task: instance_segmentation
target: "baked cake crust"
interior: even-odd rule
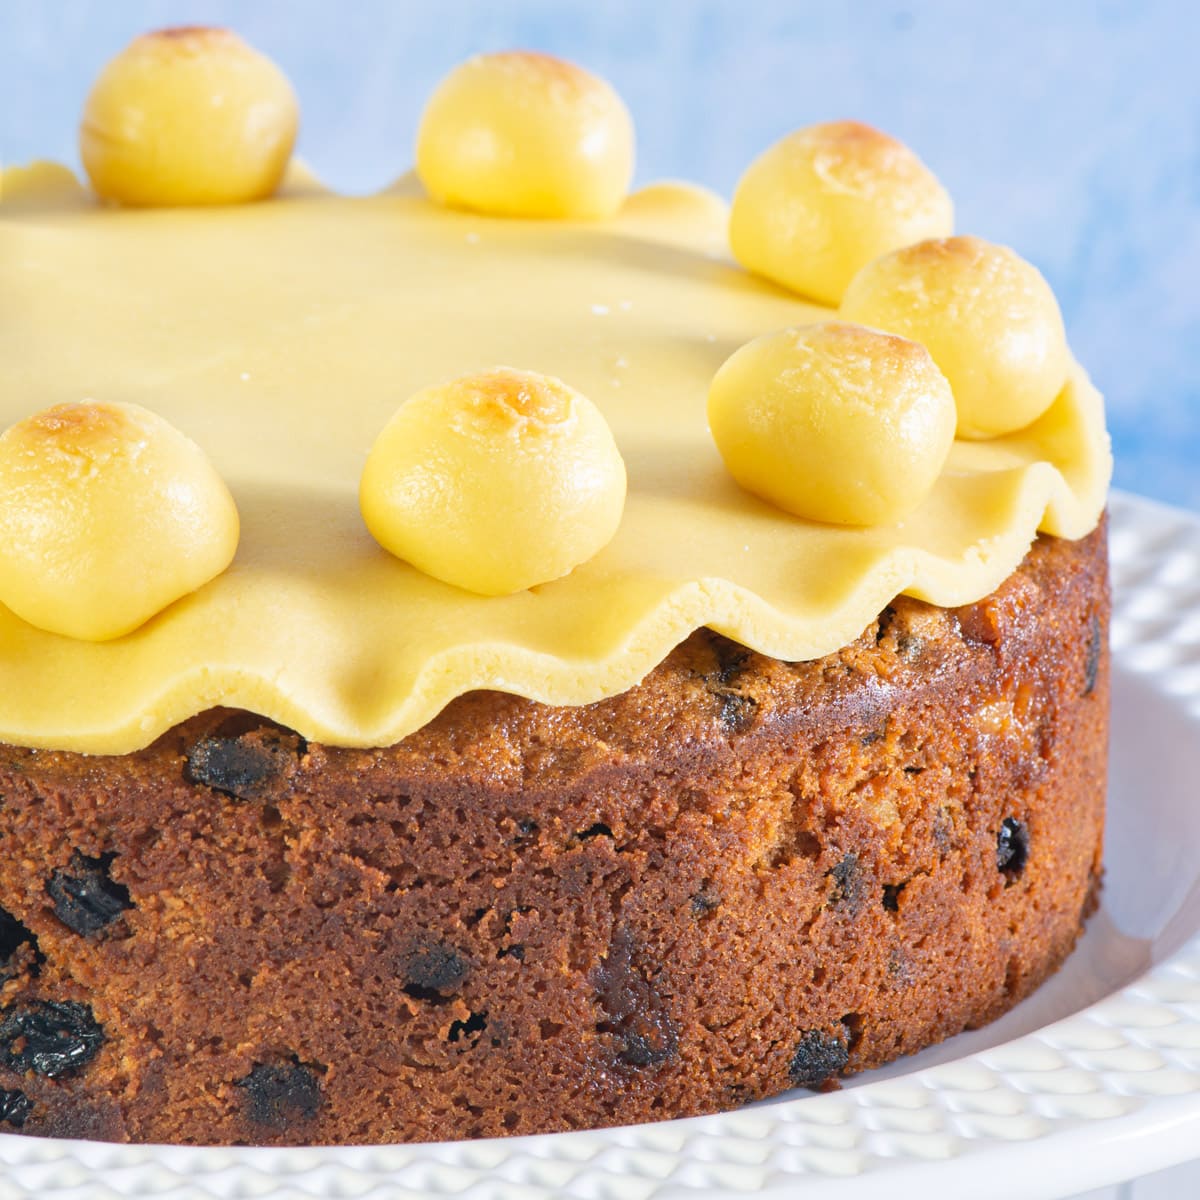
[[[319,746],[243,712],[212,711],[182,723],[142,752],[112,757],[0,747],[0,897],[0,1129],[36,1134],[187,1143],[364,1143],[530,1133],[710,1112],[880,1064],[1000,1015],[1055,970],[1074,944],[1100,883],[1109,687],[1106,528],[1076,542],[1042,536],[1018,571],[985,601],[948,611],[900,597],[851,645],[818,661],[785,664],[700,630],[630,691],[585,707],[551,707],[497,692],[467,694],[399,745],[370,751]]]

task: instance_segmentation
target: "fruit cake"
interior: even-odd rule
[[[373,197],[336,196],[294,160],[296,100],[279,68],[229,32],[188,27],[141,37],[103,70],[88,100],[80,140],[87,182],[44,162],[0,175],[0,908],[0,1131],[183,1144],[357,1144],[549,1132],[719,1111],[794,1088],[819,1088],[997,1017],[1061,965],[1096,902],[1101,874],[1108,709],[1106,491],[1111,467],[1101,399],[1070,355],[1056,302],[1039,273],[1009,249],[954,232],[951,199],[903,144],[853,121],[799,129],[750,164],[731,202],[674,182],[631,191],[633,122],[611,86],[575,65],[529,52],[480,55],[442,81],[419,123],[415,171]]]

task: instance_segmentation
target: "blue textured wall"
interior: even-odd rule
[[[0,154],[6,162],[48,156],[73,159],[75,123],[89,82],[103,61],[144,28],[183,22],[228,23],[278,60],[294,81],[305,107],[301,151],[336,187],[369,190],[408,165],[421,102],[445,70],[472,51],[518,45],[547,49],[579,60],[609,77],[629,101],[639,129],[640,179],[671,175],[695,178],[728,193],[749,158],[793,126],[843,116],[862,118],[908,141],[942,177],[957,201],[960,229],[1011,244],[1045,271],[1061,299],[1074,347],[1107,394],[1121,486],[1200,509],[1200,195],[1200,5],[1184,0],[1135,3],[1028,2],[800,3],[783,0],[516,0],[428,0],[424,4],[362,0],[238,3],[215,0],[0,0]]]

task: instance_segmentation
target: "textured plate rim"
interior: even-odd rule
[[[1193,934],[1178,951],[1128,985],[1072,1015],[982,1053],[827,1095],[807,1095],[737,1112],[633,1127],[496,1140],[381,1147],[262,1149],[125,1146],[9,1135],[0,1138],[0,1199],[111,1200],[155,1196],[157,1200],[252,1195],[267,1200],[337,1196],[376,1198],[458,1197],[467,1200],[544,1200],[565,1195],[617,1200],[707,1200],[745,1195],[826,1197],[901,1197],[935,1188],[935,1194],[1046,1197],[1062,1195],[1065,1163],[1074,1191],[1096,1187],[1186,1160],[1200,1147],[1200,934]],[[1114,591],[1113,653],[1122,670],[1141,677],[1200,729],[1200,623],[1190,622],[1178,638],[1162,618],[1180,603],[1200,604],[1200,517],[1116,491],[1111,498]]]

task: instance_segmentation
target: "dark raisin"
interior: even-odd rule
[[[700,917],[706,916],[717,909],[721,903],[721,897],[711,890],[707,880],[700,890],[690,897],[690,909],[693,915]]]
[[[596,1026],[598,1032],[615,1034],[618,1061],[626,1066],[641,1068],[658,1065],[674,1057],[679,1052],[676,1030],[662,999],[635,964],[633,938],[623,929],[615,935],[608,954],[592,975],[598,1003],[604,1017]]]
[[[1028,860],[1029,852],[1029,835],[1025,825],[1014,818],[1004,818],[997,839],[996,861],[998,869],[1013,879],[1022,872]]]
[[[848,1062],[849,1053],[845,1037],[838,1037],[821,1030],[809,1030],[802,1035],[796,1047],[788,1069],[789,1078],[796,1087],[819,1088],[835,1078]]]
[[[678,1051],[677,1037],[673,1026],[662,1012],[636,1013],[631,1015],[623,1030],[624,1045],[618,1056],[619,1060],[627,1065],[640,1068],[657,1065],[674,1057]]]
[[[122,913],[133,907],[128,889],[110,878],[109,870],[116,855],[109,853],[93,859],[75,850],[67,870],[55,870],[44,888],[53,903],[55,915],[72,931],[84,937],[92,937],[117,921]]]
[[[37,949],[37,940],[29,929],[4,909],[0,907],[0,983],[5,982],[15,971],[14,957],[23,945],[31,945],[36,955]]]
[[[581,831],[577,832],[573,835],[574,840],[582,842],[598,837],[604,837],[611,840],[614,836],[610,827],[604,823],[598,822]]]
[[[1082,695],[1086,696],[1092,693],[1096,685],[1101,657],[1103,642],[1100,621],[1098,615],[1094,613],[1090,616],[1089,631],[1089,639],[1086,647],[1084,667],[1084,687]]]
[[[296,1120],[309,1120],[315,1116],[322,1101],[320,1082],[314,1070],[294,1057],[288,1062],[270,1064],[256,1064],[246,1076],[236,1081],[236,1086],[245,1089],[247,1102],[247,1114],[253,1122],[277,1128],[285,1128]]]
[[[16,1128],[22,1127],[32,1111],[33,1105],[24,1092],[17,1090],[0,1090],[0,1122],[8,1123]]]
[[[419,941],[402,959],[400,973],[404,981],[401,990],[415,999],[437,1003],[443,1001],[460,990],[471,971],[469,960],[458,950],[448,945],[432,941]]]
[[[92,1061],[105,1041],[103,1030],[96,1021],[89,1006],[72,1001],[60,1002],[35,1000],[8,1006],[0,1023],[0,1061],[6,1068],[19,1074],[29,1071],[51,1078],[72,1074]]]
[[[513,957],[519,962],[523,962],[525,955],[525,946],[519,942],[511,946],[500,948],[497,952],[497,958]]]
[[[736,684],[746,671],[752,657],[751,652],[741,645],[721,636],[713,635],[711,646],[715,661],[714,669],[704,675],[705,682],[718,703],[717,718],[725,729],[731,732],[737,732],[749,725],[753,719],[757,704],[752,698],[740,694],[736,689]]]
[[[475,1042],[487,1026],[487,1012],[477,1013],[472,1012],[466,1021],[456,1020],[451,1023],[448,1033],[448,1040],[453,1043],[465,1038]]]
[[[734,692],[718,693],[719,708],[717,717],[721,725],[730,733],[737,733],[748,727],[753,721],[758,705],[753,698]]]
[[[853,915],[860,909],[864,891],[864,882],[858,858],[854,853],[847,853],[827,874],[834,884],[828,902],[831,906],[844,907]]]
[[[889,605],[882,610],[878,619],[875,640],[877,645],[883,642],[887,635],[896,616],[896,611],[893,606]]]
[[[924,648],[923,640],[916,635],[906,632],[902,632],[897,635],[896,643],[897,653],[905,662],[915,665],[920,661]]]
[[[885,910],[892,912],[898,912],[899,908],[898,898],[905,885],[903,882],[899,884],[890,884],[884,886],[882,896],[882,903]]]
[[[884,740],[886,736],[886,723],[878,729],[869,731],[861,735],[859,739],[860,746],[868,747]]]
[[[203,739],[194,745],[188,754],[185,773],[190,782],[208,787],[238,799],[255,800],[269,794],[273,783],[293,770],[304,747],[297,737],[271,728],[259,728],[232,736],[219,734]]]
[[[516,826],[516,841],[520,842],[535,838],[539,832],[541,826],[535,821],[527,818],[517,821]]]
[[[707,677],[709,681],[719,687],[729,687],[743,674],[749,663],[751,656],[750,651],[743,646],[723,636],[713,635],[712,648],[716,662],[715,670]]]

